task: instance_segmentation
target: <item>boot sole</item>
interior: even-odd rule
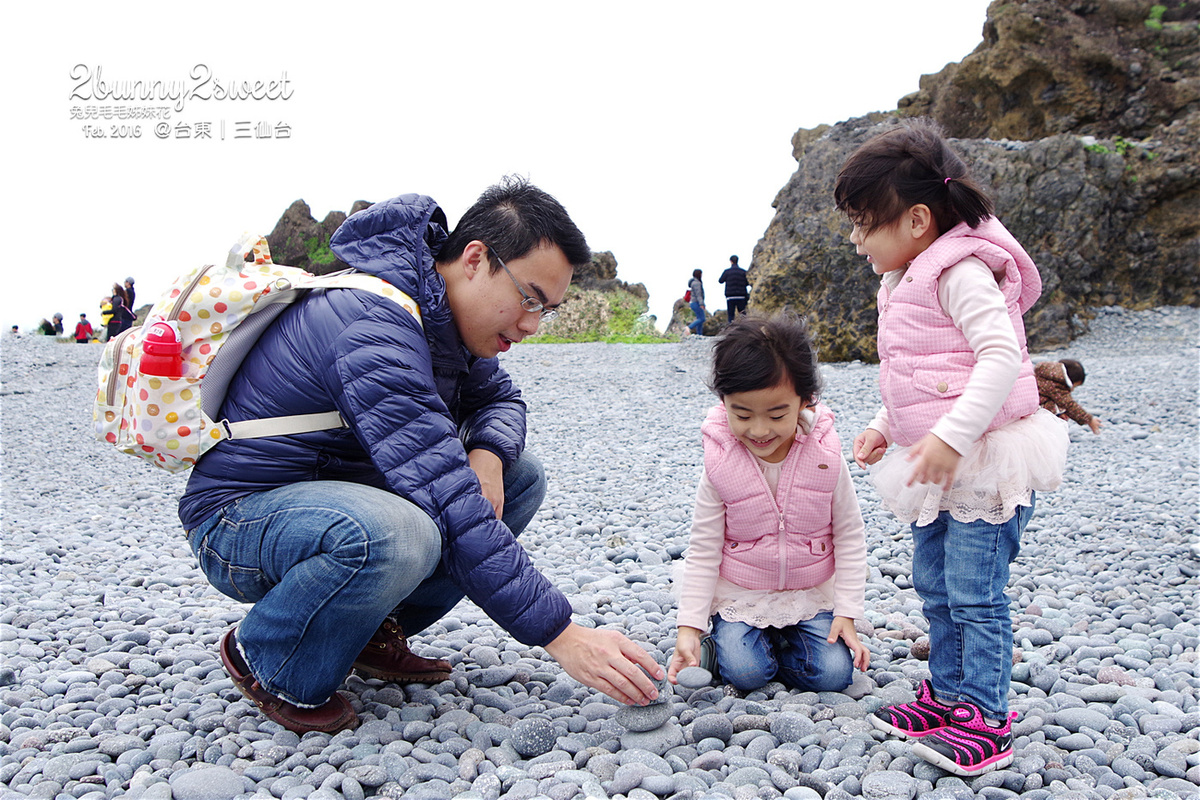
[[[398,683],[417,683],[432,684],[439,683],[449,678],[451,672],[427,673],[417,674],[388,672],[356,663],[352,665],[359,674],[368,677]]]

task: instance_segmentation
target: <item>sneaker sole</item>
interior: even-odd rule
[[[974,767],[968,768],[961,765],[933,749],[923,744],[915,744],[912,749],[912,753],[950,773],[963,777],[973,777],[1006,767],[1014,762],[1014,753],[1010,750],[1006,753],[1000,754]]]
[[[918,739],[941,730],[945,727],[934,728],[921,732],[903,730],[892,725],[874,714],[869,714],[868,718],[874,727],[881,731],[898,737],[904,739]]]

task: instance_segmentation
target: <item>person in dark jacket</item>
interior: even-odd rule
[[[121,284],[114,283],[111,298],[112,315],[107,325],[107,338],[112,338],[133,325],[133,314],[129,309],[128,298]]]
[[[137,315],[135,281],[133,277],[127,277],[124,282],[124,287],[126,298],[126,303],[136,322]]]
[[[746,270],[739,266],[737,254],[729,257],[730,265],[717,280],[724,285],[727,308],[727,321],[732,322],[735,318],[735,314],[740,311],[744,316],[746,312],[749,292]]]
[[[331,238],[331,250],[353,268],[378,276],[418,301],[420,322],[392,300],[350,288],[315,291],[286,309],[255,343],[230,386],[220,416],[232,421],[337,410],[347,427],[295,435],[223,441],[197,462],[180,503],[180,517],[204,573],[218,590],[253,607],[221,643],[221,656],[237,687],[274,721],[295,732],[340,730],[356,725],[356,715],[337,689],[351,669],[384,680],[438,682],[449,676],[449,662],[417,657],[404,638],[436,622],[465,595],[521,642],[544,647],[572,677],[625,703],[647,703],[658,695],[642,668],[661,679],[662,669],[646,651],[619,633],[573,624],[569,602],[534,566],[515,537],[532,518],[546,492],[541,463],[525,449],[525,403],[495,356],[533,333],[562,301],[574,268],[591,260],[585,238],[554,198],[521,180],[511,179],[486,191],[449,235],[445,214],[429,196],[403,195],[350,216]]]

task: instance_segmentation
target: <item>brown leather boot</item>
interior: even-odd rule
[[[359,719],[347,700],[336,692],[328,701],[316,708],[299,707],[267,691],[252,674],[237,650],[234,630],[230,630],[221,640],[219,651],[221,659],[236,688],[257,706],[265,716],[293,732],[303,734],[310,731],[333,732],[356,727]]]
[[[399,683],[437,683],[449,677],[452,666],[447,660],[420,657],[410,651],[404,633],[398,624],[389,618],[385,620],[353,663],[354,668],[366,676]]]

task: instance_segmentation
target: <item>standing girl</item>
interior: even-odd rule
[[[852,446],[857,463],[872,466],[872,477],[885,506],[913,528],[913,580],[929,623],[931,680],[920,683],[916,702],[883,708],[870,716],[875,727],[905,738],[921,738],[913,753],[956,774],[972,776],[1008,765],[1013,759],[1008,699],[1014,645],[1005,586],[1024,529],[1033,512],[1036,492],[1056,488],[1061,480],[1068,441],[1064,423],[1041,409],[1021,317],[1041,294],[1041,280],[1034,262],[992,213],[993,207],[933,123],[917,119],[872,138],[849,158],[836,179],[835,202],[854,224],[850,240],[882,279],[878,295],[881,410]],[[893,441],[901,447],[884,457]]]
[[[857,638],[853,619],[863,617],[866,550],[862,518],[830,410],[817,402],[820,384],[815,354],[804,321],[792,316],[764,318],[741,316],[729,325],[714,347],[712,387],[721,400],[703,422],[704,468],[698,488],[693,524],[680,590],[677,646],[667,674],[673,683],[680,669],[700,664],[701,638],[711,623],[717,668],[723,679],[742,691],[754,690],[775,678],[794,688],[809,691],[840,691],[850,684],[854,666],[866,670],[870,654]]]

